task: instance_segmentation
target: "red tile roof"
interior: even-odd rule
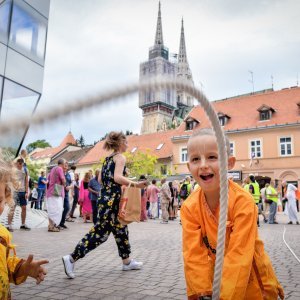
[[[224,127],[225,131],[230,131],[255,128],[262,128],[269,126],[298,123],[300,122],[300,111],[298,105],[300,98],[300,87],[292,87],[294,88],[285,89],[278,91],[268,91],[264,93],[237,97],[225,99],[223,100],[213,101],[212,104],[216,112],[221,112],[230,117],[227,123]],[[209,127],[210,123],[204,111],[200,106],[195,106],[188,116],[200,121],[198,128]],[[257,110],[263,106],[269,107],[275,110],[272,114],[271,120],[260,121],[259,113]],[[185,124],[184,122],[177,128],[178,135],[191,134],[191,131],[185,131]]]
[[[137,150],[135,151],[140,151],[145,152],[149,150],[151,154],[156,155],[158,159],[167,158],[172,156],[172,146],[171,137],[176,135],[176,130],[171,130],[165,131],[155,133],[140,135],[133,135],[127,136],[128,146],[127,151],[131,152],[136,146]],[[78,165],[87,164],[91,164],[99,162],[100,158],[104,157],[109,153],[103,149],[104,141],[100,141],[78,162]],[[157,149],[160,144],[163,144],[160,149]]]
[[[31,156],[30,154],[31,159],[35,160],[36,159],[42,159],[47,157],[51,157],[53,156],[67,146],[67,145],[72,144],[76,144],[76,141],[72,133],[70,131],[64,138],[58,147],[48,148],[44,148],[46,149],[36,152],[34,152]]]

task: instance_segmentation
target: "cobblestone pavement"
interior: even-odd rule
[[[70,299],[74,300],[81,299],[143,299],[147,300],[176,299],[185,299],[185,285],[181,252],[181,227],[178,220],[171,222],[167,225],[161,224],[157,221],[150,221],[142,223],[129,225],[130,239],[132,250],[132,256],[144,262],[144,270],[125,272],[121,270],[121,261],[118,256],[117,248],[112,235],[106,243],[105,243],[90,253],[83,259],[76,263],[76,278],[72,280],[66,278],[63,268],[61,257],[71,252],[78,241],[88,230],[92,224],[83,224],[81,219],[73,223],[67,223],[71,229],[58,233],[48,233],[45,228],[40,228],[27,232],[16,230],[13,234],[18,256],[24,257],[29,253],[35,254],[35,258],[46,258],[50,260],[47,279],[40,285],[36,285],[31,278],[26,283],[19,286],[12,286],[13,299]],[[287,217],[282,214],[278,216],[279,225],[261,224],[259,231],[276,270],[277,275],[285,290],[286,299],[293,300],[300,299],[300,265],[284,244],[282,236],[285,225],[287,229],[286,240],[299,258],[300,256],[300,226],[292,225],[286,225]]]

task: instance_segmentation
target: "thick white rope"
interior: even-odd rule
[[[28,124],[31,126],[40,125],[75,112],[81,112],[95,106],[99,106],[112,101],[118,98],[140,91],[167,89],[181,90],[189,94],[198,101],[206,113],[211,123],[217,139],[219,160],[220,164],[220,213],[218,229],[218,234],[213,285],[213,294],[212,299],[219,300],[221,283],[224,253],[227,213],[228,190],[227,175],[227,155],[225,138],[217,116],[212,106],[203,93],[186,81],[173,79],[161,78],[156,78],[151,80],[130,85],[109,91],[90,98],[86,98],[52,108],[34,115],[29,118],[20,118],[11,120],[0,124],[0,136],[12,134],[18,130],[27,128]]]
[[[300,265],[300,260],[289,245],[288,244],[285,239],[286,227],[284,226],[283,236],[283,240],[286,246],[296,259]]]

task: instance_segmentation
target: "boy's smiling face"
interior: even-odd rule
[[[190,138],[188,145],[188,168],[191,173],[193,177],[201,187],[204,192],[218,192],[220,188],[219,164],[218,157],[218,150],[215,136],[209,135],[201,135]],[[228,169],[233,168],[235,161],[235,157],[228,157]]]

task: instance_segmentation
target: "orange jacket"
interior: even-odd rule
[[[283,299],[283,290],[278,281],[274,272],[269,258],[264,249],[263,243],[258,236],[257,223],[257,209],[250,194],[238,185],[229,180],[229,195],[224,264],[222,277],[220,299],[225,300],[259,299],[270,300],[277,299],[278,295]],[[198,296],[211,295],[217,239],[219,208],[217,210],[215,215],[210,211],[203,192],[201,188],[191,194],[184,203],[180,211],[183,231],[183,250],[184,266],[187,288],[187,294],[189,299],[198,299]]]

